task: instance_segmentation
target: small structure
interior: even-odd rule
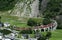
[[[0,40],[14,40],[15,38],[15,34],[12,33],[8,35],[4,35],[4,37],[2,33],[0,33]]]
[[[1,40],[12,40],[9,38],[4,38]]]
[[[3,36],[1,32],[0,35],[0,40],[2,40]]]
[[[4,40],[12,40],[8,38],[7,38]]]
[[[3,34],[1,32],[0,34],[0,40],[4,39],[3,38]]]
[[[10,23],[6,22],[5,24],[4,22],[4,27],[6,27],[10,26]]]
[[[5,35],[5,37],[13,39],[15,38],[15,34],[13,33],[12,33],[8,35]]]
[[[2,39],[2,36],[0,36],[0,39]]]

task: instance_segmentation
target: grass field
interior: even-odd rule
[[[8,22],[12,25],[16,25],[18,27],[29,27],[27,24],[27,22],[29,18],[21,17],[14,16],[6,15],[1,15],[1,20],[4,24],[4,22]],[[37,22],[42,22],[42,19],[41,18],[33,18],[33,21],[35,19],[36,22],[39,23]],[[39,19],[38,21],[36,20]]]
[[[57,30],[52,32],[52,38],[51,36],[50,40],[62,40],[62,30],[61,29],[57,29]]]
[[[3,23],[6,22],[8,22],[12,25],[16,25],[18,27],[27,27],[28,26],[26,22],[26,21],[25,17],[23,20],[18,20],[19,18],[15,16],[14,16],[2,15],[1,18],[2,16],[1,20]]]

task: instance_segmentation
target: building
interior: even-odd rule
[[[10,23],[6,22],[4,23],[4,27],[6,27],[10,26]]]

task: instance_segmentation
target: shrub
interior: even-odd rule
[[[12,9],[15,5],[16,1],[17,0],[0,0],[0,11],[4,11]]]
[[[32,34],[33,30],[32,32],[32,29],[28,29],[30,30],[24,30],[20,31],[20,34]]]
[[[46,39],[49,39],[51,36],[51,32],[47,32],[46,37],[45,35]]]
[[[36,24],[36,22],[31,19],[29,19],[27,23],[27,25],[31,26],[35,26]]]
[[[32,26],[40,26],[42,23],[42,19],[38,18],[30,18],[27,23],[27,25]]]
[[[62,24],[59,24],[57,28],[58,29],[62,29]]]
[[[58,0],[60,1],[56,0],[50,0],[50,2],[48,2],[47,8],[52,12],[59,12],[61,7],[60,2],[62,1]]]
[[[58,21],[57,19],[58,25],[57,29],[62,29],[62,23],[59,19]]]
[[[4,29],[2,30],[0,30],[1,33],[3,33],[3,35],[6,35],[11,33],[11,31]]]
[[[51,32],[47,32],[47,34],[45,35],[43,35],[36,40],[45,40],[50,38],[51,36]]]
[[[50,19],[46,18],[43,20],[43,25],[46,25],[52,22]]]
[[[45,36],[43,34],[43,36],[38,38],[37,40],[46,40]]]
[[[57,29],[62,29],[62,23],[58,23]]]

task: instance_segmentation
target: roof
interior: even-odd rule
[[[5,40],[12,40],[9,38],[5,38]]]
[[[2,39],[2,36],[0,36],[0,39]]]

